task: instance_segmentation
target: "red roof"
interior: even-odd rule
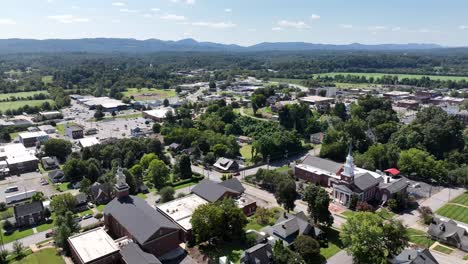
[[[395,176],[396,175],[397,175],[401,172],[397,169],[395,168],[392,168],[385,170],[385,172],[389,173]]]

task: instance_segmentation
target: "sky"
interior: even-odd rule
[[[396,43],[435,43],[447,46],[468,46],[468,0],[462,0],[126,0],[0,0],[0,39],[11,38],[23,38],[46,39],[56,38],[65,39],[103,37],[174,40],[193,38],[199,41],[209,41],[228,44],[251,45],[262,42],[288,42],[299,41],[315,43],[340,44],[358,43],[369,44]]]

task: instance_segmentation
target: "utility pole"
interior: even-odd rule
[[[270,156],[268,153],[267,158],[267,168],[269,171],[269,168]]]

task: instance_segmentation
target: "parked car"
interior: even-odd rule
[[[45,234],[46,238],[48,238],[54,236],[55,232],[53,230],[51,231],[50,231]]]
[[[88,219],[92,217],[92,214],[87,214],[83,216],[82,219],[85,220],[83,219]]]

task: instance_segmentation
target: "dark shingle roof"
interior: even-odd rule
[[[302,161],[302,165],[303,164],[315,167],[320,169],[326,171],[333,173],[337,173],[343,166],[343,164],[339,163],[329,160],[310,155],[307,155],[305,159]]]
[[[112,187],[110,183],[105,183],[101,184],[97,182],[95,182],[90,188],[90,192],[94,199],[99,199],[101,195],[105,195],[108,196],[110,195],[112,191]]]
[[[14,207],[14,213],[15,217],[21,217],[33,214],[34,213],[39,213],[43,211],[44,209],[43,205],[41,201],[35,201],[30,203],[19,205]]]
[[[380,189],[385,189],[389,191],[391,194],[396,193],[402,190],[408,186],[408,184],[406,181],[406,179],[402,178],[402,179],[389,183],[380,183],[379,186]]]
[[[461,249],[467,251],[468,249],[468,231],[464,228],[460,226],[452,220],[445,221],[439,218],[435,217],[434,216],[433,220],[428,229],[428,234],[443,240],[447,240],[447,238],[451,238],[459,241]]]
[[[79,205],[83,204],[87,202],[87,195],[84,193],[78,193],[76,196],[75,194],[76,204]]]
[[[242,254],[240,263],[243,264],[266,264],[273,263],[272,257],[273,255],[272,248],[270,244],[266,243],[267,244],[258,244],[244,251]]]
[[[271,231],[276,235],[280,237],[288,245],[293,243],[295,239],[298,235],[312,235],[318,236],[323,233],[320,229],[315,227],[311,224],[310,224],[308,219],[303,212],[300,212],[295,215],[287,213],[282,214],[278,219],[275,225],[271,227]]]
[[[143,244],[149,240],[156,232],[162,228],[175,229],[179,229],[176,225],[166,217],[146,203],[143,199],[135,196],[128,196],[119,199],[115,198],[108,204],[104,207],[104,215],[111,215],[117,221],[136,239],[139,244]]]
[[[239,193],[243,193],[245,190],[245,189],[242,185],[240,181],[236,178],[231,178],[231,179],[224,181],[220,183],[219,184],[231,190],[233,190]]]
[[[362,191],[364,191],[370,188],[379,184],[379,181],[369,173],[365,173],[358,175],[356,175],[354,179],[354,186],[355,186]]]
[[[238,193],[239,195],[240,193],[208,179],[204,179],[199,183],[192,189],[192,193],[194,193],[197,195],[210,202],[214,202],[218,201],[226,192]]]
[[[55,170],[48,172],[48,174],[49,178],[54,179],[60,178],[64,177],[64,172],[61,170]]]
[[[145,252],[136,244],[132,242],[120,248],[120,253],[125,263],[130,264],[161,264],[161,262],[153,255]]]
[[[438,264],[437,260],[434,258],[428,249],[404,249],[400,254],[390,261],[391,264]]]

